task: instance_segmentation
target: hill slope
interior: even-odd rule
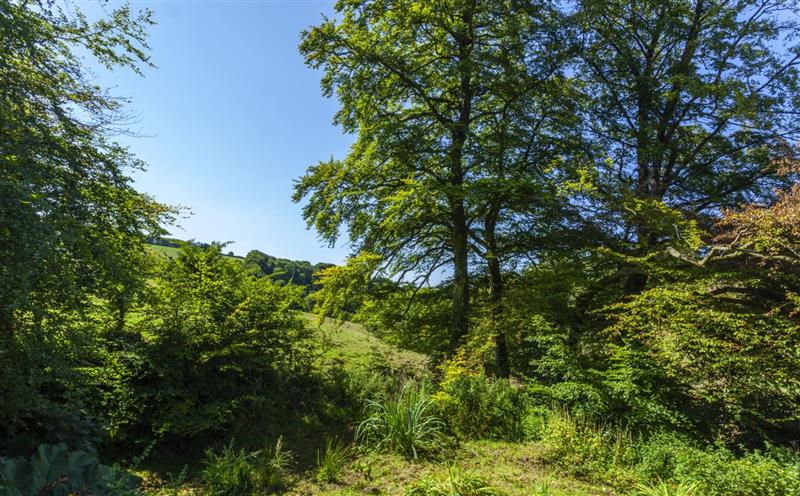
[[[323,358],[332,362],[338,362],[347,367],[355,367],[368,364],[373,358],[379,358],[386,361],[392,368],[414,370],[424,368],[427,362],[427,357],[419,353],[399,349],[383,341],[369,332],[360,324],[349,322],[338,323],[331,319],[326,319],[322,326],[317,326],[317,316],[311,313],[301,312],[311,327],[318,331],[325,344],[325,351]]]

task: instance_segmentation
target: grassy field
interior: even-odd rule
[[[423,368],[427,362],[426,356],[418,353],[400,350],[384,342],[364,329],[361,325],[350,322],[337,322],[331,319],[326,319],[319,327],[316,315],[303,312],[302,314],[310,326],[317,330],[324,345],[324,351],[323,358],[331,362],[338,362],[347,367],[356,367],[368,364],[370,360],[379,359],[384,360],[395,369],[416,369]]]
[[[176,258],[180,248],[169,246],[155,245],[151,244],[147,244],[146,247],[150,250],[155,253],[164,255],[171,258]],[[223,257],[227,259],[240,261],[245,260],[241,257],[235,256],[223,255]]]

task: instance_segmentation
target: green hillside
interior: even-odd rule
[[[310,292],[313,288],[314,275],[320,270],[333,266],[328,263],[321,263],[313,264],[307,261],[300,261],[274,257],[257,250],[251,250],[243,257],[229,253],[222,256],[226,259],[234,260],[244,264],[245,270],[258,277],[268,277],[277,282],[289,283],[307,288]],[[183,243],[186,241],[166,239],[161,242],[146,243],[146,247],[154,253],[161,254],[172,258],[176,257],[180,249],[179,243]]]
[[[178,253],[180,249],[179,247],[160,245],[152,244],[146,244],[146,248],[151,251],[155,253],[164,255],[173,258],[177,257]],[[243,261],[242,257],[226,255],[223,255],[223,257],[230,260]]]
[[[310,313],[303,312],[303,316],[307,319],[309,325],[318,331],[325,344],[324,360],[334,363],[339,362],[346,367],[353,368],[366,365],[372,360],[376,358],[386,359],[389,366],[398,369],[411,369],[416,370],[423,369],[427,362],[427,356],[414,352],[401,350],[384,342],[369,332],[360,324],[349,322],[340,323],[328,318],[320,327],[317,323],[317,316]]]

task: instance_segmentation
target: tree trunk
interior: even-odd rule
[[[13,312],[10,304],[0,303],[0,333],[2,333],[2,338],[10,343],[13,339],[15,331],[15,322]]]
[[[494,254],[490,254],[487,260],[490,280],[490,295],[491,313],[493,322],[496,327],[494,339],[495,343],[495,358],[496,372],[499,377],[508,378],[510,375],[510,364],[507,344],[505,332],[505,326],[502,325],[503,309],[502,299],[503,297],[503,283],[499,260]]]
[[[461,339],[468,334],[469,292],[468,251],[468,232],[463,204],[462,201],[455,206],[453,212],[453,244],[454,266],[451,323],[451,348],[455,349],[460,343]]]
[[[496,228],[499,212],[498,202],[494,202],[484,221],[484,236],[486,244],[486,258],[490,283],[490,310],[495,332],[494,336],[495,348],[495,372],[499,377],[508,378],[510,374],[510,364],[505,329],[502,324],[503,310],[503,282],[496,238]]]
[[[473,97],[472,76],[469,62],[474,40],[473,14],[475,6],[472,2],[462,14],[462,21],[467,28],[466,32],[456,36],[459,47],[460,101],[458,116],[451,129],[451,144],[449,152],[450,182],[452,189],[449,196],[449,201],[452,214],[452,234],[454,271],[451,320],[451,346],[454,350],[469,331],[469,269],[468,265],[469,253],[469,228],[467,224],[463,186],[465,175],[463,164],[464,149],[471,123]]]

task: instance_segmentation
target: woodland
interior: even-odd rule
[[[147,35],[158,14],[132,4],[108,4],[104,17],[90,20],[71,0],[0,0],[0,496],[173,495],[245,496],[266,494],[456,496],[572,495],[667,496],[797,496],[800,492],[800,19],[796,2],[781,0],[337,0],[334,14],[299,34],[299,54],[322,78],[321,93],[338,103],[334,124],[354,138],[346,155],[310,164],[285,196],[302,207],[302,220],[325,244],[348,246],[351,255],[340,265],[280,259],[256,250],[238,258],[222,243],[184,242],[169,237],[182,212],[136,189],[131,175],[146,165],[116,139],[130,112],[125,100],[97,83],[85,59],[117,71],[152,71]]]

